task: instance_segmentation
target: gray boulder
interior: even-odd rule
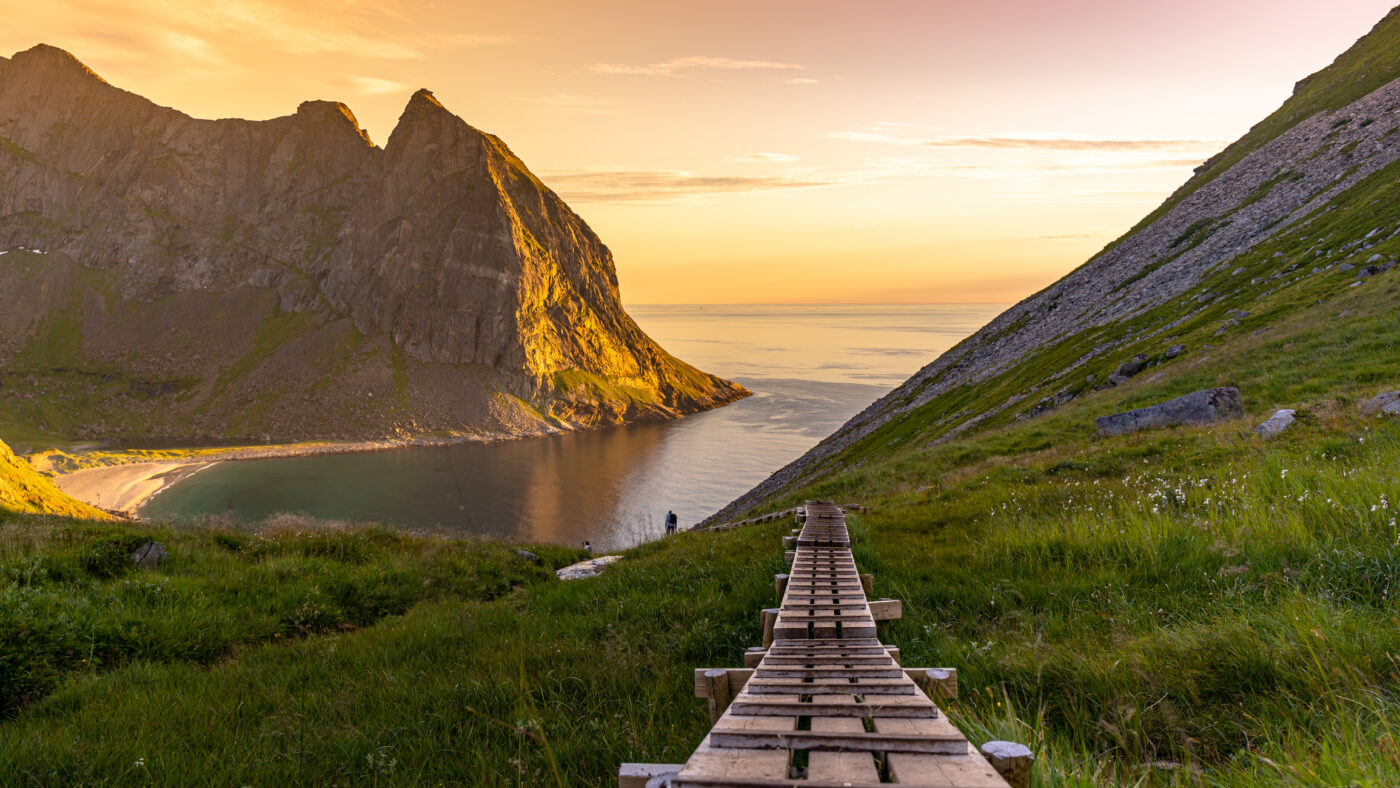
[[[1129,378],[1139,373],[1144,367],[1148,360],[1148,356],[1141,354],[1137,354],[1131,359],[1122,363],[1117,369],[1115,374],[1125,378]]]
[[[1096,422],[1100,435],[1110,436],[1130,433],[1145,429],[1168,426],[1213,423],[1243,416],[1243,407],[1238,389],[1230,387],[1201,390],[1158,404],[1139,409],[1098,418]]]
[[[1395,391],[1378,395],[1361,406],[1363,416],[1372,417],[1384,415],[1391,416],[1400,415],[1400,391]]]
[[[518,549],[515,554],[523,559],[535,563],[539,563],[539,559],[536,554],[528,550]]]
[[[1338,270],[1342,272],[1347,272],[1355,270],[1355,265],[1348,263],[1343,263],[1338,266]]]
[[[1174,344],[1167,348],[1163,358],[1171,359],[1176,357],[1187,350],[1183,344]]]
[[[141,569],[151,569],[156,567],[169,556],[168,552],[159,541],[148,541],[140,546],[131,554],[130,559]]]
[[[1267,420],[1255,427],[1255,432],[1264,438],[1272,438],[1286,430],[1295,420],[1295,409],[1280,409]]]

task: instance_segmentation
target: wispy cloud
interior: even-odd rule
[[[1205,151],[1215,151],[1226,144],[1220,141],[1189,139],[1133,139],[1051,134],[1005,135],[974,137],[933,137],[919,133],[920,127],[903,127],[899,124],[879,123],[867,128],[853,131],[838,131],[827,134],[827,138],[859,142],[909,147],[924,147],[938,149],[975,149],[1005,151],[1088,152],[1121,153]]]
[[[661,76],[669,77],[684,75],[680,72],[695,70],[800,70],[804,68],[801,64],[704,56],[688,56],[647,64],[615,64],[601,63],[593,65],[591,69],[594,73],[628,75]]]
[[[743,163],[789,163],[799,160],[798,156],[788,154],[768,152],[760,152],[758,153],[737,157],[736,161]]]
[[[838,131],[829,133],[825,136],[831,139],[904,146],[920,146],[925,144],[925,140],[897,136],[877,131]]]
[[[792,78],[784,81],[786,84],[797,85],[809,85],[818,84],[819,80],[811,78]]]
[[[400,92],[405,92],[410,89],[407,83],[371,77],[357,76],[350,76],[345,80],[350,90],[365,95],[379,95]]]
[[[521,102],[543,113],[566,115],[617,115],[624,114],[620,107],[621,102],[613,100],[594,98],[563,93],[547,96],[517,99]]]
[[[1008,137],[971,137],[928,140],[917,144],[937,148],[980,148],[1006,150],[1139,152],[1143,151],[1194,150],[1217,148],[1225,144],[1217,141],[1165,139],[1123,139],[1076,137]]]
[[[201,70],[247,71],[249,58],[267,54],[306,56],[327,55],[370,60],[418,60],[442,49],[502,45],[514,41],[514,36],[436,32],[406,36],[391,32],[400,28],[402,14],[386,5],[358,0],[226,0],[193,4],[184,0],[82,0],[72,3],[38,3],[10,14],[18,26],[45,29],[58,24],[65,32],[57,43],[71,49],[78,58],[141,64],[152,61],[154,52],[177,56],[183,69],[191,65]]]
[[[830,181],[798,176],[708,176],[678,171],[616,171],[561,172],[542,174],[543,181],[571,203],[665,203],[701,195],[801,188],[828,185]]]

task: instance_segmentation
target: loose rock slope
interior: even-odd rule
[[[1281,318],[1294,304],[1264,315],[1252,306],[1307,277],[1335,277],[1337,290],[1389,270],[1400,257],[1400,217],[1395,210],[1400,172],[1400,9],[1395,9],[1328,68],[1298,83],[1292,98],[1246,136],[1198,168],[1195,176],[1138,226],[1063,279],[1020,302],[849,421],[833,435],[710,519],[718,523],[890,445],[911,441],[938,442],[968,430],[1038,416],[1091,391],[1126,380],[1115,370],[1130,358],[1138,368],[1163,363],[1186,351],[1175,342],[1209,321],[1218,334],[1246,325],[1264,331],[1266,318]]]

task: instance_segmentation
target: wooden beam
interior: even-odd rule
[[[967,747],[966,739],[956,731],[939,735],[923,733],[904,734],[886,733],[827,733],[813,730],[780,732],[758,731],[712,731],[710,735],[711,744],[717,747],[766,749],[885,752],[935,754],[963,754]]]
[[[873,574],[867,573],[861,573],[859,577],[862,588],[867,598],[873,597]]]
[[[989,741],[982,745],[981,751],[991,765],[1012,788],[1029,788],[1030,778],[1034,755],[1028,747],[1017,743],[1002,741]]]
[[[708,674],[716,670],[722,670],[727,674],[730,697],[736,696],[743,688],[754,673],[754,668],[705,669],[701,668],[694,671],[694,690],[696,699],[707,699],[713,697],[711,685]]]
[[[902,618],[902,601],[891,599],[882,599],[868,602],[872,618],[876,621],[896,620]]]
[[[767,649],[760,647],[749,647],[744,655],[744,664],[745,668],[756,668],[767,653]]]

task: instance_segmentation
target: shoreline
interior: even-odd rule
[[[138,508],[152,497],[177,482],[215,465],[218,461],[208,462],[136,462],[85,469],[62,475],[54,480],[60,490],[72,497],[101,509],[136,519]]]
[[[475,443],[482,444],[568,435],[580,430],[545,426],[533,431],[517,433],[490,433],[441,437],[400,438],[352,441],[331,441],[250,446],[103,450],[100,446],[73,454],[59,452],[59,456],[75,458],[92,464],[61,472],[45,459],[46,452],[28,455],[26,459],[36,470],[51,478],[62,491],[83,502],[131,519],[139,519],[138,510],[152,498],[182,480],[218,463],[327,455],[364,453],[399,449],[444,447]],[[670,420],[726,406],[754,394],[740,386],[734,396],[698,411],[674,412]],[[598,425],[587,429],[628,426],[639,421],[620,424]]]
[[[52,479],[59,489],[80,501],[132,519],[139,519],[138,510],[149,500],[176,483],[219,463],[326,455],[364,453],[409,448],[431,448],[476,443],[492,443],[565,434],[566,430],[548,430],[530,434],[496,434],[431,438],[420,438],[233,447],[187,456],[179,456],[184,453],[205,451],[200,448],[114,451],[109,454],[98,451],[81,453],[73,456],[95,458],[96,465],[53,475]]]

